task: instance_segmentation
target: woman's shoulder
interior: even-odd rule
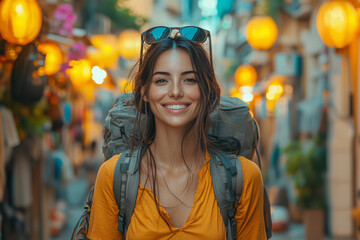
[[[113,175],[117,161],[119,158],[121,154],[120,154],[112,156],[110,159],[109,159],[103,162],[99,170],[98,174],[103,175]]]
[[[239,161],[240,159],[243,173],[244,184],[246,183],[261,184],[262,186],[262,176],[261,171],[258,165],[254,162],[242,156],[239,156]]]

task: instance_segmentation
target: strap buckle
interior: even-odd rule
[[[123,214],[122,211],[120,211],[118,217],[118,229],[120,232],[124,232],[124,228],[125,218],[124,212]]]
[[[231,238],[234,240],[235,240],[237,236],[235,235],[237,235],[236,224],[235,216],[233,211],[229,210],[228,212],[228,216],[230,221],[230,226],[229,226],[231,233]]]

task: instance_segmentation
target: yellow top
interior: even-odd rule
[[[206,162],[203,167],[198,173],[199,181],[195,196],[194,202],[187,220],[182,228],[175,228],[166,210],[160,205],[160,211],[167,223],[163,219],[159,214],[154,200],[154,196],[151,190],[139,185],[136,203],[135,207],[127,233],[127,240],[140,239],[144,240],[149,239],[165,240],[170,239],[204,239],[211,240],[226,239],[226,231],[222,217],[215,196],[211,179],[210,166],[210,156],[206,153]],[[253,162],[243,157],[239,157],[242,165],[243,173],[243,188],[235,218],[237,225],[237,239],[241,239],[262,240],[266,238],[263,210],[263,185],[261,173],[257,165]],[[88,238],[94,240],[105,239],[103,240],[122,239],[121,233],[117,230],[119,210],[114,197],[113,188],[113,180],[115,165],[120,155],[115,155],[101,166],[96,181],[88,234]]]

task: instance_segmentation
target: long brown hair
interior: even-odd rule
[[[134,137],[132,149],[142,146],[143,152],[148,154],[148,172],[147,176],[151,178],[153,195],[157,196],[156,182],[156,161],[150,149],[150,146],[155,138],[155,123],[154,116],[150,108],[149,103],[143,100],[143,96],[148,96],[148,92],[151,84],[151,79],[156,62],[159,56],[164,52],[171,49],[180,49],[186,51],[190,57],[193,68],[197,73],[197,79],[200,91],[201,98],[199,110],[198,114],[186,131],[182,139],[181,149],[183,160],[189,171],[190,170],[184,158],[183,144],[186,136],[191,130],[194,130],[198,144],[203,152],[215,146],[209,137],[208,133],[211,123],[209,115],[219,105],[220,95],[220,88],[217,82],[212,62],[207,52],[201,44],[193,42],[181,36],[176,36],[173,38],[167,38],[151,45],[145,53],[138,71],[134,76],[134,92],[133,103],[137,110],[137,114],[134,127],[140,134],[140,141],[136,141]],[[155,196],[156,205],[159,212],[159,204]]]

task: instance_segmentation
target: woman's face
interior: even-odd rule
[[[154,70],[151,78],[151,82],[148,94],[148,98],[144,98],[149,103],[155,119],[156,128],[163,127],[185,127],[195,119],[198,113],[200,104],[200,91],[197,78],[196,73],[192,66],[190,57],[186,51],[179,49],[171,49],[161,53],[155,64]]]

